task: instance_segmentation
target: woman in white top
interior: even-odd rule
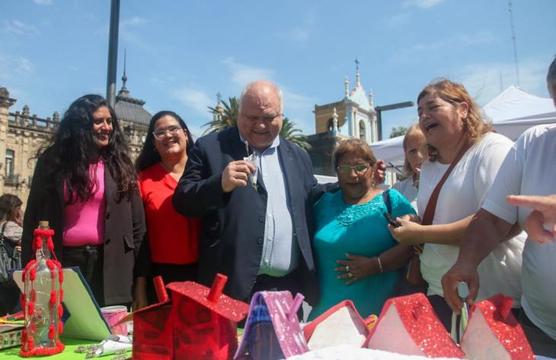
[[[441,282],[442,277],[456,261],[464,233],[473,215],[480,207],[486,192],[493,181],[504,158],[512,146],[512,142],[504,136],[490,132],[492,126],[482,120],[479,109],[462,85],[448,80],[442,80],[426,86],[418,96],[419,123],[429,146],[429,159],[422,166],[419,191],[417,199],[418,212],[422,218],[434,189],[452,162],[456,164],[439,192],[436,208],[431,225],[422,225],[411,222],[407,219],[399,219],[401,226],[391,230],[394,237],[403,244],[414,244],[425,243],[424,250],[420,257],[422,274],[428,286],[427,294],[441,321],[448,329],[452,311],[444,300]],[[498,293],[503,293],[514,298],[517,306],[521,292],[519,277],[524,238],[507,241],[482,263],[480,298],[488,297]],[[460,151],[464,154],[456,161]]]
[[[426,148],[426,140],[423,133],[420,128],[418,123],[411,126],[407,131],[403,140],[403,147],[405,156],[404,165],[404,171],[405,179],[397,182],[393,186],[393,188],[399,191],[410,202],[413,207],[417,210],[416,202],[418,190],[419,176],[421,169],[421,167],[427,153]]]

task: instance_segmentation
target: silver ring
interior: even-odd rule
[[[350,267],[351,266],[347,265],[345,267],[345,272],[350,272]]]

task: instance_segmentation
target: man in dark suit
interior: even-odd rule
[[[199,250],[199,280],[210,285],[216,273],[223,273],[229,277],[225,292],[233,297],[247,301],[256,290],[289,290],[293,293],[301,292],[310,304],[316,301],[318,295],[314,261],[310,238],[313,202],[323,192],[313,175],[311,162],[308,154],[297,146],[279,136],[283,121],[282,94],[277,85],[268,81],[257,81],[247,85],[241,96],[239,107],[238,126],[200,138],[195,145],[190,155],[185,172],[180,181],[172,200],[177,211],[187,216],[202,217],[202,228]]]

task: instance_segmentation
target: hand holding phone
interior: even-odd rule
[[[396,228],[402,225],[390,214],[391,213],[385,212],[383,213],[383,214],[389,224],[395,228]]]

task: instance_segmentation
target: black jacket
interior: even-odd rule
[[[104,301],[105,305],[131,303],[134,277],[140,275],[140,269],[135,269],[136,260],[140,252],[146,256],[142,247],[145,238],[146,228],[142,201],[138,192],[134,192],[130,199],[125,195],[118,202],[117,186],[110,173],[106,167],[104,180],[105,194],[105,203],[104,258],[103,269]],[[49,166],[51,154],[48,150],[39,157],[35,169],[24,218],[24,228],[22,240],[22,253],[24,264],[33,257],[32,247],[33,231],[41,220],[47,220],[51,229],[56,232],[53,239],[56,256],[64,266],[64,260],[62,254],[62,238],[64,226],[64,209],[63,182],[60,176],[48,178],[45,171]]]
[[[259,268],[263,248],[267,195],[264,185],[259,182],[258,191],[250,186],[238,188],[229,193],[224,193],[221,186],[221,174],[229,162],[242,159],[246,154],[245,146],[240,139],[237,126],[199,139],[190,154],[185,173],[180,180],[173,198],[174,205],[177,211],[187,216],[202,217],[202,227],[199,250],[199,274],[201,282],[210,285],[216,273],[221,272],[229,277],[225,290],[230,296],[247,301],[255,282]],[[307,300],[311,303],[317,300],[318,290],[310,235],[312,228],[312,208],[314,200],[324,191],[318,184],[312,173],[312,165],[308,154],[297,146],[281,138],[277,153],[285,178],[285,184],[292,214],[293,236],[301,251],[300,266],[294,272],[301,289]]]

